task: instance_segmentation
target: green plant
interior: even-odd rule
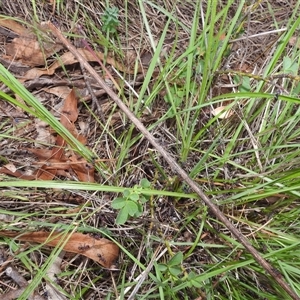
[[[116,7],[107,7],[103,15],[101,20],[102,20],[103,25],[102,27],[103,31],[110,33],[115,33],[119,24],[118,16],[118,8]]]
[[[143,204],[147,202],[149,196],[143,194],[143,189],[150,187],[150,183],[147,179],[143,178],[140,182],[140,186],[136,185],[132,190],[125,189],[122,197],[118,197],[113,200],[111,204],[112,208],[120,210],[116,219],[116,224],[123,224],[127,221],[129,217],[138,217],[142,215],[143,209]]]
[[[178,275],[182,273],[182,269],[181,266],[183,259],[183,254],[182,252],[178,252],[167,262],[169,263],[159,264],[158,267],[161,272],[166,272],[172,277],[178,278]]]

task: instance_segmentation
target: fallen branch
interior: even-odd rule
[[[300,298],[290,287],[284,280],[283,276],[278,270],[268,263],[252,245],[246,237],[232,224],[215,204],[211,202],[209,198],[205,194],[197,183],[192,180],[189,176],[172,157],[156,140],[146,128],[128,108],[109,86],[105,82],[85,59],[77,50],[62,34],[51,22],[48,22],[49,27],[56,36],[86,69],[126,115],[132,122],[163,157],[174,171],[181,176],[182,179],[194,190],[210,209],[214,214],[230,231],[251,254],[257,263],[263,267],[286,292],[295,300],[300,300]]]

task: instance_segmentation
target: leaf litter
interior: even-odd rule
[[[32,31],[20,25],[17,21],[6,19],[2,17],[0,19],[0,25],[4,27],[8,28],[17,34],[18,36],[14,38],[11,42],[5,45],[5,51],[7,55],[2,56],[2,58],[8,61],[12,61],[20,63],[31,67],[45,65],[46,59],[55,53],[62,49],[62,45],[50,40],[48,35],[44,35],[40,40],[37,39],[37,35]],[[39,29],[43,32],[44,30],[43,26],[45,25],[41,24]]]
[[[31,180],[33,179],[42,180],[52,180],[58,177],[56,176],[70,177],[69,173],[74,173],[79,181],[86,182],[94,182],[94,166],[87,162],[84,158],[80,157],[73,151],[68,148],[68,155],[65,149],[67,145],[66,141],[60,136],[58,134],[55,140],[55,145],[52,150],[40,148],[26,148],[25,150],[35,155],[39,160],[34,164],[39,166],[32,176],[23,173],[18,170],[9,168],[6,166],[0,167],[0,172],[20,178]],[[76,95],[74,90],[72,90],[67,97],[61,110],[60,119],[61,124],[72,133],[72,135],[85,145],[86,139],[83,135],[79,134],[76,128],[75,123],[78,117],[78,109],[77,107],[78,103]],[[41,134],[46,135],[44,127]]]
[[[101,238],[97,239],[89,235],[80,233],[73,233],[67,234],[59,232],[55,232],[51,233],[42,231],[28,232],[22,233],[11,231],[0,230],[0,235],[6,237],[11,237],[21,241],[37,243],[54,247],[58,246],[63,245],[62,249],[68,252],[70,252],[83,255],[97,262],[104,267],[109,269],[113,269],[116,267],[114,265],[118,257],[119,253],[119,248],[116,244],[109,240],[105,238]]]

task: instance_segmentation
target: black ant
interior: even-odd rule
[[[90,246],[85,244],[81,245],[79,245],[78,248],[79,251],[86,251],[90,249]]]
[[[106,259],[101,255],[103,254],[98,253],[97,255],[99,259],[99,261],[102,261],[100,262],[106,263]]]

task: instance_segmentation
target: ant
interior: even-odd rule
[[[99,259],[99,261],[102,261],[100,262],[106,263],[106,259],[101,255],[103,254],[98,253],[97,255]]]
[[[86,251],[90,249],[90,246],[85,244],[81,245],[79,245],[78,248],[79,251]]]

